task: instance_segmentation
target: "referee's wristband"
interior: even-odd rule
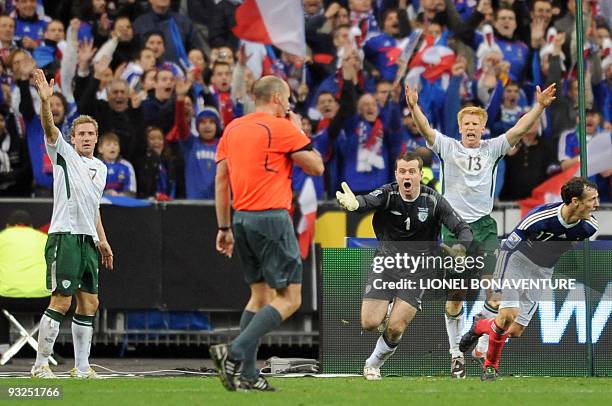
[[[228,226],[224,227],[218,227],[218,230],[221,231],[229,231],[230,229],[230,227]]]

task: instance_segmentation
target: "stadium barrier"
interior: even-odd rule
[[[95,341],[107,344],[120,344],[130,333],[143,343],[181,343],[206,344],[231,339],[237,332],[240,313],[248,298],[248,290],[244,283],[237,261],[230,261],[217,254],[214,248],[216,227],[213,202],[178,201],[174,202],[154,203],[147,207],[127,208],[114,205],[101,205],[101,212],[107,233],[115,254],[115,271],[100,273],[100,287],[101,311],[97,320]],[[268,337],[266,342],[290,345],[317,345],[319,341],[319,304],[323,297],[320,287],[321,276],[330,277],[334,275],[321,271],[321,256],[311,253],[305,264],[303,303],[299,313],[283,325],[284,330]],[[348,214],[340,210],[335,203],[325,203],[319,206],[315,243],[322,248],[344,247],[346,237],[372,237],[371,215]],[[129,328],[127,312],[148,309],[176,312],[205,311],[210,313],[211,330],[145,329]],[[1,199],[0,204],[0,224],[5,224],[8,216],[16,208],[30,211],[35,227],[43,227],[50,222],[53,202],[49,199]],[[492,215],[498,221],[501,236],[512,228],[519,221],[519,210],[515,205],[498,206]],[[597,214],[601,228],[600,238],[612,239],[612,207],[604,205]],[[356,286],[353,293],[360,297],[363,286]],[[60,342],[70,337],[69,330],[67,336],[60,335]]]
[[[586,320],[585,295],[587,287],[582,283],[585,273],[582,260],[582,251],[575,250],[565,253],[555,268],[555,277],[576,278],[576,286],[574,290],[544,292],[540,305],[530,324],[521,338],[513,339],[506,345],[500,367],[505,375],[585,376],[589,373],[586,340]],[[322,369],[323,373],[361,373],[364,362],[374,348],[379,333],[365,331],[360,328],[360,309],[363,293],[374,252],[375,240],[349,239],[347,246],[356,248],[340,248],[324,249],[322,257],[322,300],[319,338]],[[383,375],[407,375],[448,376],[450,372],[450,358],[444,318],[444,300],[440,295],[426,294],[423,300],[423,308],[408,327],[394,356],[389,359],[382,370]],[[612,329],[608,324],[612,310],[612,242],[598,241],[591,244],[589,271],[590,275],[593,358],[595,375],[612,376]],[[472,317],[482,309],[484,297],[482,291],[478,297],[465,303],[465,332],[471,326]],[[469,376],[478,376],[482,367],[475,361],[466,363]]]

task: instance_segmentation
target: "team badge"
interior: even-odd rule
[[[418,210],[418,216],[419,221],[423,222],[427,219],[428,215],[428,209],[427,207],[423,208],[419,207]]]

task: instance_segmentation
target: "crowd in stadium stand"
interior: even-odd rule
[[[486,137],[497,137],[509,129],[534,102],[535,88],[557,83],[557,98],[543,119],[500,163],[495,195],[504,202],[527,198],[534,187],[553,175],[572,166],[579,160],[575,9],[575,0],[359,0],[337,1],[303,0],[307,57],[302,59],[269,45],[241,41],[231,33],[238,0],[74,0],[4,0],[0,22],[0,197],[52,195],[52,165],[45,151],[43,132],[39,118],[40,102],[30,74],[38,67],[55,80],[56,92],[51,101],[54,121],[68,140],[72,120],[80,114],[92,115],[99,123],[98,153],[109,169],[105,194],[159,199],[214,199],[215,150],[225,124],[254,110],[252,91],[253,81],[268,73],[283,77],[291,87],[294,110],[302,116],[303,127],[325,159],[326,173],[319,179],[313,179],[318,199],[332,198],[341,181],[348,179],[355,192],[367,192],[392,179],[394,157],[408,149],[418,149],[427,165],[426,182],[439,187],[440,164],[416,130],[397,78],[402,76],[402,51],[409,48],[414,30],[422,30],[420,41],[411,59],[405,80],[419,87],[419,103],[434,128],[458,139],[457,111],[470,104],[486,108],[488,117]],[[612,135],[612,0],[584,1],[587,141]],[[611,201],[611,170],[594,175],[602,201]],[[294,189],[299,190],[307,175],[294,171]]]

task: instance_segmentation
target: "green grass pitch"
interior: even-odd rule
[[[274,393],[252,392],[248,393],[228,392],[223,388],[217,378],[155,378],[109,379],[93,381],[63,379],[55,380],[0,379],[0,387],[11,385],[60,385],[63,389],[63,400],[36,401],[32,404],[93,405],[258,405],[373,405],[378,406],[394,404],[409,405],[553,405],[598,405],[609,404],[612,400],[612,383],[609,378],[504,377],[494,382],[481,382],[476,376],[461,381],[448,378],[386,378],[381,381],[367,382],[361,378],[274,378],[269,381],[281,391]]]

